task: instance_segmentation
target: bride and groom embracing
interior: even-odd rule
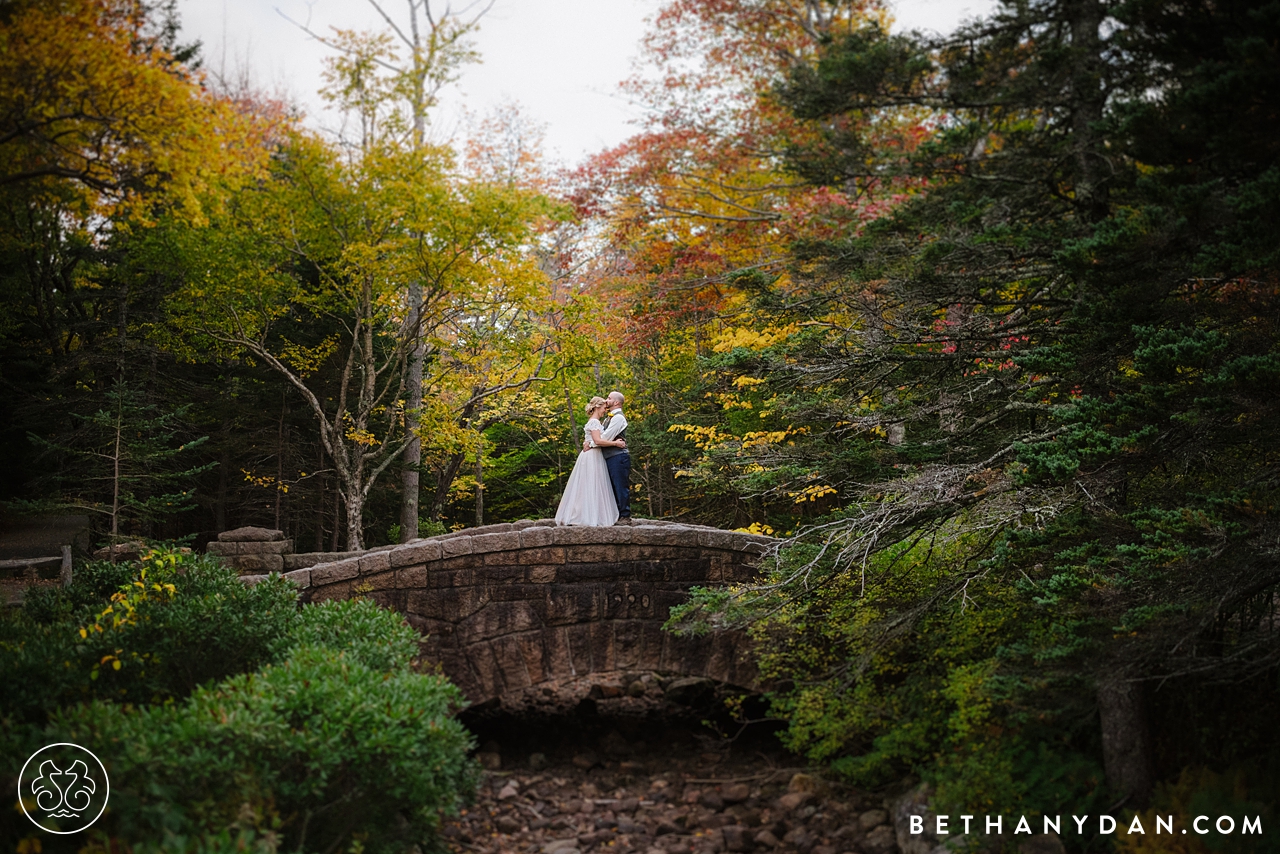
[[[558,525],[610,526],[619,522],[630,523],[629,484],[631,461],[625,439],[627,423],[622,411],[624,396],[613,390],[607,398],[593,397],[585,406],[588,420],[584,429],[582,452],[578,457],[569,478],[555,517]]]

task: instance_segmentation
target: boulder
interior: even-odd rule
[[[898,847],[903,854],[931,854],[939,845],[941,841],[936,834],[936,816],[930,806],[930,800],[933,792],[931,786],[922,783],[905,794],[894,803],[892,821]],[[920,816],[923,821],[923,832],[911,834],[910,821],[912,816]],[[866,822],[860,817],[864,830],[868,827]]]
[[[130,541],[100,548],[93,552],[93,557],[97,560],[110,560],[114,552],[114,558],[117,562],[126,561],[135,561],[148,551],[148,546],[143,542]]]
[[[1018,854],[1065,854],[1065,848],[1060,838],[1056,834],[1049,833],[1035,835],[1021,842],[1018,847]]]
[[[687,677],[674,680],[666,686],[665,693],[666,699],[677,704],[689,706],[698,705],[711,700],[714,696],[715,686],[714,681],[703,677]]]
[[[253,526],[247,526],[223,532],[218,535],[218,540],[222,542],[268,542],[284,540],[284,533],[279,530],[269,529]]]
[[[889,854],[897,845],[894,829],[886,824],[874,828],[861,842],[860,847],[869,854]]]

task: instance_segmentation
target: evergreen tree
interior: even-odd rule
[[[750,619],[771,642],[765,668],[797,686],[777,697],[795,743],[867,783],[915,769],[938,781],[943,801],[1078,805],[1089,790],[1102,805],[1146,803],[1155,780],[1193,762],[1240,760],[1266,741],[1266,721],[1277,707],[1275,524],[1276,381],[1280,376],[1276,307],[1280,188],[1276,120],[1280,110],[1280,4],[1050,1],[1005,3],[994,16],[938,41],[871,28],[830,40],[817,63],[797,67],[779,93],[797,115],[820,124],[823,140],[791,150],[794,169],[814,183],[847,188],[897,175],[917,179],[922,189],[889,217],[796,247],[792,274],[805,288],[765,289],[758,298],[804,327],[769,351],[722,360],[721,368],[774,392],[842,495],[846,509],[796,538],[765,585],[738,597],[707,596],[723,619]],[[1223,690],[1251,696],[1258,716],[1237,722],[1236,746],[1185,736],[1178,715],[1220,715]],[[903,110],[926,116],[927,137],[872,146],[864,128]],[[1110,794],[1090,785],[1090,762],[1104,763]],[[734,465],[767,469],[770,460],[743,451]]]

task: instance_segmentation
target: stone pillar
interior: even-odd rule
[[[284,571],[284,556],[293,554],[292,540],[286,540],[282,531],[250,526],[227,531],[218,535],[218,540],[208,544],[207,551],[211,554],[221,556],[228,565],[236,569],[243,575],[253,575]]]

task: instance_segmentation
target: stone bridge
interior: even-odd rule
[[[405,614],[409,622],[427,637],[424,655],[437,662],[473,703],[526,708],[539,705],[544,696],[564,699],[565,686],[590,686],[599,696],[601,684],[590,685],[592,676],[603,676],[637,695],[633,679],[644,673],[644,686],[666,678],[694,677],[749,689],[758,687],[756,670],[742,632],[719,632],[697,637],[679,637],[661,629],[672,607],[687,601],[690,587],[742,583],[754,578],[756,563],[776,542],[769,538],[699,526],[643,521],[633,525],[599,528],[555,525],[552,519],[481,527],[373,551],[284,573],[302,588],[302,599],[311,602],[362,595]]]

